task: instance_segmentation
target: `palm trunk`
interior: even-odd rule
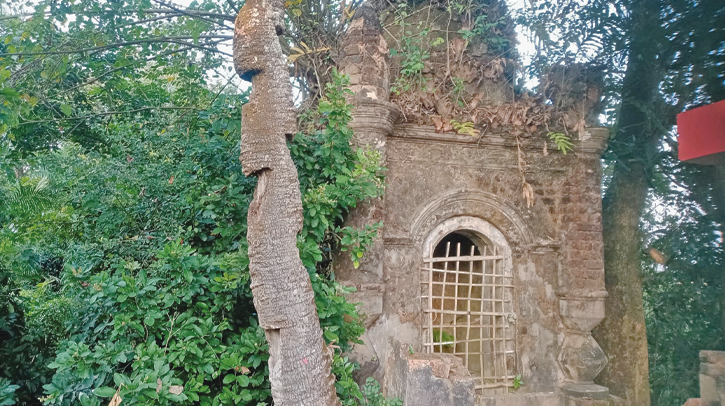
[[[245,176],[258,176],[258,183],[248,213],[249,264],[255,308],[269,344],[269,374],[274,402],[278,406],[300,405],[309,406],[340,405],[336,395],[334,376],[330,372],[330,355],[324,343],[309,276],[300,259],[296,243],[302,224],[302,206],[298,176],[285,141],[296,132],[296,122],[289,76],[277,33],[281,31],[284,0],[248,0],[240,11],[235,24],[234,47],[234,60],[237,71],[242,78],[253,82],[249,103],[243,107],[241,159]]]
[[[645,157],[647,148],[658,135],[647,117],[657,93],[659,80],[655,46],[652,41],[657,31],[659,4],[655,1],[642,1],[637,3],[632,11],[631,41],[628,65],[623,82],[622,105],[617,123],[618,130],[612,143],[618,159],[615,165],[613,177],[603,200],[603,223],[605,278],[606,288],[609,294],[606,304],[606,318],[592,333],[609,358],[608,364],[598,377],[597,382],[610,388],[611,393],[625,399],[630,406],[650,406],[650,393],[647,336],[644,313],[641,270],[641,244],[640,221],[645,205],[648,188]]]

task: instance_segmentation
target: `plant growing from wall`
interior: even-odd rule
[[[450,120],[451,125],[456,132],[456,133],[461,134],[469,135],[474,137],[479,135],[480,131],[474,127],[474,123],[469,121],[463,122],[453,119]]]
[[[462,29],[457,32],[467,41],[477,38],[481,40],[488,45],[493,52],[500,52],[505,46],[509,44],[509,40],[501,35],[499,30],[506,26],[506,18],[503,16],[495,21],[488,21],[488,15],[484,14],[476,16],[471,29]]]
[[[447,344],[443,344],[442,347],[449,349],[453,349],[454,345],[453,343],[455,340],[453,335],[444,331],[439,330],[441,329],[433,329],[433,343],[449,342]]]
[[[379,383],[373,377],[368,377],[363,389],[364,397],[364,402],[361,403],[362,406],[403,406],[402,400],[398,399],[390,399],[386,398],[382,395]]]
[[[427,29],[414,36],[405,36],[401,39],[402,43],[400,49],[390,49],[391,56],[401,55],[400,66],[400,73],[396,80],[391,86],[391,92],[398,94],[422,87],[426,82],[425,78],[421,75],[425,65],[425,61],[430,58],[430,53],[422,48],[421,39],[427,35]]]
[[[520,387],[524,385],[524,383],[522,379],[522,375],[520,374],[519,374],[515,376],[513,381],[512,386],[513,391],[515,391],[519,389]]]
[[[398,94],[422,88],[427,80],[423,77],[422,72],[425,67],[425,63],[430,57],[430,51],[424,47],[424,41],[430,33],[430,29],[422,22],[417,23],[417,32],[410,31],[411,23],[407,22],[408,15],[408,5],[401,2],[395,10],[395,16],[393,24],[398,26],[402,35],[397,41],[399,48],[392,48],[389,52],[392,57],[400,56],[400,68],[398,76],[391,86],[391,92]],[[435,41],[442,41],[443,39],[439,37]]]
[[[574,145],[571,140],[571,137],[566,134],[562,132],[550,132],[547,134],[552,141],[553,141],[559,151],[560,151],[565,155],[572,150]]]

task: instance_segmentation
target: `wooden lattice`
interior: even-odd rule
[[[452,353],[462,358],[464,364],[477,380],[476,388],[483,394],[504,394],[513,384],[516,368],[515,337],[513,326],[513,277],[505,265],[501,247],[484,245],[480,248],[472,243],[463,246],[467,253],[461,253],[462,242],[454,242],[456,252],[451,252],[451,241],[443,240],[435,250],[431,247],[429,258],[424,259],[422,281],[422,304],[427,319],[423,329],[423,341],[426,352]],[[446,250],[441,255],[441,243]]]

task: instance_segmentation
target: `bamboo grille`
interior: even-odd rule
[[[467,243],[462,248],[468,252],[462,252],[461,242],[453,242],[454,252],[451,252],[452,244],[444,239],[437,247],[431,247],[429,258],[424,259],[422,271],[422,303],[426,318],[423,330],[423,344],[426,352],[451,353],[462,358],[465,365],[477,380],[476,389],[484,395],[506,394],[513,385],[516,369],[515,337],[514,330],[510,325],[513,312],[513,276],[506,268],[500,247],[484,245],[481,249],[471,242],[469,248]]]

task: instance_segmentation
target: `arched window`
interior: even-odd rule
[[[513,382],[516,372],[515,333],[512,324],[516,322],[513,310],[513,280],[507,248],[482,234],[471,230],[457,230],[447,233],[437,241],[428,241],[427,257],[423,261],[422,306],[425,312],[423,331],[423,343],[427,352],[451,353],[462,358],[471,375],[477,378],[476,387],[482,395],[497,395],[507,393]]]

